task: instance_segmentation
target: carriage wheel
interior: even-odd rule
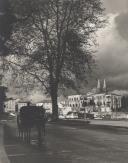
[[[42,147],[43,139],[44,141],[45,132],[45,128],[41,126],[37,128],[38,136],[38,146],[41,147]]]
[[[21,126],[20,119],[19,115],[17,115],[17,122],[18,134],[18,138],[21,138],[23,133],[22,132]]]

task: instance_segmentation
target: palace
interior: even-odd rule
[[[79,111],[83,109],[88,113],[95,112],[93,111],[105,114],[108,114],[114,111],[118,111],[121,107],[122,106],[121,102],[122,96],[114,93],[113,92],[109,92],[107,88],[106,80],[104,78],[103,85],[101,85],[101,81],[99,79],[98,81],[96,89],[91,89],[93,90],[84,95],[74,95],[68,96],[68,107],[69,105],[72,109],[73,110]]]

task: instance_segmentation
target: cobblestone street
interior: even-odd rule
[[[128,128],[117,128],[119,127],[111,128],[104,128],[100,126],[95,127],[83,126],[84,127],[76,126],[78,127],[72,126],[67,126],[55,124],[47,124],[47,133],[41,151],[33,141],[30,145],[26,145],[13,137],[9,134],[11,133],[8,128],[5,128],[5,135],[4,139],[5,147],[6,152],[11,163],[36,163],[34,162],[43,163],[41,162],[48,163],[83,163],[87,162],[88,163],[128,163]]]

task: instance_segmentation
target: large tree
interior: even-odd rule
[[[58,89],[60,85],[74,86],[73,82],[77,80],[84,80],[85,78],[87,69],[89,69],[92,62],[93,62],[91,49],[92,41],[94,44],[94,35],[98,28],[99,28],[104,24],[102,3],[98,0],[21,0],[10,0],[14,13],[17,18],[17,22],[14,27],[14,31],[11,38],[11,43],[8,44],[11,48],[14,59],[8,62],[17,66],[27,74],[31,75],[38,80],[50,95],[52,100],[53,115],[53,119],[58,119],[58,107],[57,103]],[[14,61],[15,55],[16,56],[15,63]]]
[[[1,56],[6,55],[7,55],[8,50],[6,46],[6,42],[9,38],[11,34],[12,28],[13,23],[15,22],[15,18],[12,14],[12,13],[9,2],[7,1],[9,0],[0,0],[0,54]]]

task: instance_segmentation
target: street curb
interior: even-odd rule
[[[52,122],[49,122],[49,124],[55,124],[59,125],[72,126],[77,126],[75,127],[80,126],[86,126],[90,125],[90,121],[80,121],[76,120],[78,121],[74,120],[59,120],[55,122],[50,121]]]
[[[10,163],[10,160],[9,160],[7,155],[5,151],[4,144],[4,131],[3,126],[4,125],[0,124],[0,163]]]
[[[77,126],[76,127],[78,126],[85,127],[89,129],[94,129],[92,128],[100,127],[102,129],[106,129],[104,128],[109,129],[114,129],[121,128],[128,129],[128,126],[115,125],[101,124],[95,124],[90,122],[92,121],[85,121],[79,120],[81,121],[77,120],[60,120],[56,122],[50,122],[50,124],[54,124],[68,126],[75,126],[73,127]]]

